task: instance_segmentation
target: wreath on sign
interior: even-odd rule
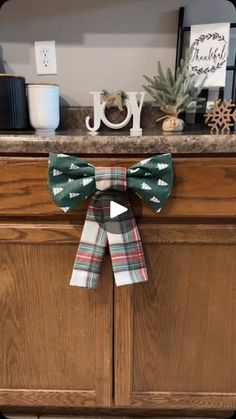
[[[203,41],[216,40],[222,43],[222,41],[226,44],[228,43],[227,42],[224,36],[225,35],[220,35],[217,31],[213,33],[203,34],[196,38],[192,45],[191,49],[193,49],[199,45],[199,44],[205,42]],[[204,67],[192,66],[191,64],[192,71],[198,74],[199,75],[206,75],[209,73],[213,73],[218,70],[225,64],[226,60],[225,58],[224,60],[220,62],[215,65],[210,66],[212,67]]]

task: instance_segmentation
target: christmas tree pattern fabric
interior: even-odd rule
[[[71,279],[71,285],[80,286],[90,288],[96,288],[107,244],[109,245],[116,285],[123,285],[146,281],[148,278],[142,245],[137,225],[132,210],[128,192],[132,190],[156,212],[160,212],[171,192],[173,184],[173,174],[171,154],[157,155],[141,161],[127,169],[123,167],[96,167],[77,157],[64,154],[51,154],[49,158],[49,165],[48,178],[49,188],[53,201],[65,212],[74,208],[85,199],[92,196],[88,210],[79,247],[77,252]],[[114,193],[114,201],[117,197],[117,191],[119,191],[119,203],[129,209],[126,213],[112,221],[115,225],[115,230],[110,229],[111,223],[109,208],[112,190]]]

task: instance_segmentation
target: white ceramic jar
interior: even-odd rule
[[[33,83],[27,85],[27,91],[29,110],[30,123],[37,133],[47,135],[53,135],[60,122],[59,107],[59,86],[50,84],[39,84]]]

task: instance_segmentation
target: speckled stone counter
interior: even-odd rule
[[[106,154],[110,155],[119,154],[129,154],[133,155],[140,154],[147,154],[171,152],[173,154],[195,154],[236,153],[236,133],[228,135],[211,135],[208,133],[186,133],[176,134],[150,133],[146,133],[141,137],[131,137],[127,134],[117,132],[95,136],[90,135],[84,131],[69,131],[65,132],[59,132],[54,136],[39,136],[32,132],[18,133],[0,133],[0,154],[18,153],[27,154],[27,153],[46,154],[50,152],[57,152],[83,154]]]

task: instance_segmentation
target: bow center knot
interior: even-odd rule
[[[121,191],[125,191],[127,187],[127,178],[126,180],[127,169],[124,167],[96,167],[95,170],[95,177],[96,189],[100,191],[102,191],[110,189]]]

